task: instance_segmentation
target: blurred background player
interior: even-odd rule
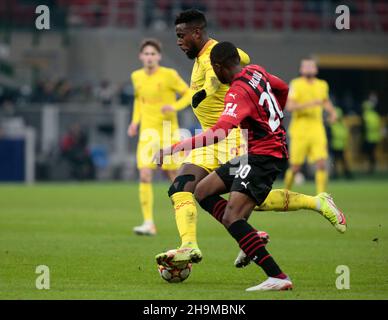
[[[190,60],[194,60],[191,78],[191,88],[193,92],[192,103],[193,110],[200,123],[203,130],[208,129],[216,123],[224,108],[224,98],[229,86],[219,82],[210,63],[210,51],[218,42],[209,37],[206,30],[207,22],[203,13],[195,8],[181,12],[175,21],[177,44]],[[181,250],[177,251],[176,260],[199,262],[202,258],[202,254],[198,246],[196,234],[197,218],[197,211],[193,193],[198,182],[221,165],[238,155],[239,141],[236,130],[234,133],[220,145],[216,144],[209,147],[193,150],[179,170],[176,178],[169,189],[168,194],[172,201],[174,207],[176,221],[181,240]],[[250,59],[246,53],[238,49],[242,66],[248,64]],[[156,255],[157,264],[162,264],[163,260],[169,257],[167,251]]]
[[[363,134],[364,141],[363,145],[363,149],[369,163],[369,174],[373,174],[375,172],[376,164],[376,148],[382,137],[381,132],[381,116],[377,113],[376,108],[378,102],[378,98],[375,92],[371,92],[367,100],[362,103],[362,112]]]
[[[350,179],[353,177],[350,171],[348,162],[345,155],[345,151],[348,141],[349,131],[345,123],[343,118],[343,114],[342,110],[338,107],[335,108],[337,115],[337,120],[330,125],[330,149],[333,159],[333,178],[339,178],[339,167],[341,164],[345,178]]]
[[[317,64],[313,59],[309,58],[301,60],[300,71],[300,77],[292,80],[290,84],[290,90],[286,109],[292,113],[292,118],[289,128],[290,140],[290,167],[287,171],[285,177],[285,189],[291,189],[293,184],[294,178],[296,173],[300,172],[302,166],[307,156],[309,162],[315,165],[315,173],[316,193],[326,192],[328,177],[326,163],[328,156],[328,149],[326,133],[322,114],[325,109],[329,114],[329,122],[332,123],[336,120],[336,112],[329,97],[329,87],[326,81],[316,77],[318,72]]]
[[[159,65],[161,58],[161,46],[160,42],[154,39],[146,39],[141,44],[139,58],[143,64],[143,68],[134,71],[131,76],[135,92],[134,108],[132,121],[128,128],[128,135],[133,138],[138,132],[140,125],[139,140],[137,150],[137,166],[139,170],[140,177],[139,192],[140,203],[144,220],[143,224],[134,228],[135,233],[141,235],[156,235],[156,230],[153,217],[153,195],[152,184],[153,172],[156,168],[156,165],[152,163],[152,155],[164,143],[168,143],[179,139],[177,111],[184,109],[190,103],[191,95],[189,87],[174,69],[163,67]],[[172,182],[175,177],[178,164],[172,162],[162,167]],[[176,94],[180,95],[180,100],[176,99]],[[172,140],[164,141],[167,137]]]

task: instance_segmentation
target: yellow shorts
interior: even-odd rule
[[[192,150],[188,156],[184,159],[183,163],[190,163],[198,166],[203,168],[210,173],[219,167],[223,164],[240,155],[245,154],[247,151],[246,145],[243,139],[238,137],[238,138],[232,136],[216,144]]]
[[[323,125],[317,126],[312,130],[295,130],[295,127],[290,134],[290,158],[289,160],[292,165],[302,165],[307,157],[309,163],[314,163],[319,160],[328,158],[328,153],[327,138],[324,126]]]

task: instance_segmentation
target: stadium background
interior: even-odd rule
[[[209,18],[209,34],[219,40],[231,40],[250,54],[252,62],[259,64],[288,81],[297,76],[300,59],[307,56],[314,56],[319,64],[321,77],[329,82],[332,97],[337,105],[343,109],[350,132],[346,155],[354,171],[363,173],[367,168],[367,156],[363,153],[362,104],[371,91],[375,91],[379,99],[377,108],[382,120],[382,137],[377,149],[378,171],[388,171],[387,115],[388,111],[388,3],[384,1],[357,0],[341,2],[349,6],[351,13],[349,30],[336,30],[335,25],[335,8],[340,2],[328,1],[274,0],[211,1],[173,0],[99,0],[39,1],[50,8],[50,30],[36,30],[35,25],[37,1],[28,0],[7,0],[0,3],[0,106],[2,139],[17,139],[16,143],[7,140],[0,149],[2,161],[0,181],[27,180],[59,180],[95,178],[101,180],[122,179],[136,179],[135,154],[136,139],[127,139],[126,132],[132,109],[133,89],[129,79],[130,72],[139,67],[138,46],[144,37],[155,37],[163,42],[163,64],[177,69],[188,83],[192,64],[180,51],[176,45],[173,23],[175,14],[183,9],[194,7],[204,10]],[[61,149],[61,142],[68,131],[77,124],[82,127],[85,148],[89,151],[95,171],[89,174],[73,174]],[[189,107],[180,116],[181,126],[192,130],[199,127]],[[17,165],[11,166],[12,158],[7,148],[12,148]]]

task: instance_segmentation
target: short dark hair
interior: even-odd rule
[[[157,39],[149,38],[148,39],[144,39],[141,43],[140,48],[140,52],[142,52],[146,46],[151,46],[155,48],[160,54],[162,50],[162,46],[161,43]]]
[[[210,54],[210,58],[212,62],[213,63],[217,63],[224,66],[238,65],[240,62],[240,57],[237,49],[235,45],[230,42],[220,42],[215,45],[212,49]]]
[[[190,24],[194,24],[199,27],[204,28],[206,28],[207,24],[207,21],[205,16],[204,13],[199,10],[195,9],[190,9],[184,11],[177,15],[175,21],[175,25],[181,24],[183,23]]]

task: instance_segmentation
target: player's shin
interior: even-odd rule
[[[268,195],[264,202],[259,206],[254,209],[257,211],[293,211],[303,209],[308,209],[316,211],[320,210],[320,202],[316,197],[298,193],[290,191],[286,189],[273,189]]]
[[[236,221],[229,226],[228,231],[238,243],[240,247],[257,265],[261,267],[266,274],[270,277],[278,278],[283,279],[287,278],[287,274],[286,276],[266,249],[265,244],[259,236],[256,230],[243,219]]]
[[[318,169],[317,171],[316,169],[315,178],[317,194],[321,193],[326,191],[327,186],[328,176],[327,171],[324,169]]]
[[[182,247],[189,245],[192,247],[197,245],[196,231],[197,219],[197,211],[195,203],[193,194],[190,192],[177,192],[170,196],[174,206],[175,211],[175,215],[177,226],[181,239],[182,243]]]
[[[199,202],[200,206],[206,211],[210,213],[213,217],[221,223],[222,223],[222,218],[223,218],[227,202],[225,199],[218,195],[213,195],[207,197]]]
[[[284,182],[285,186],[285,190],[286,189],[290,190],[292,187],[294,180],[294,176],[295,176],[294,172],[290,169],[288,169],[285,174]]]
[[[143,215],[144,221],[144,222],[149,223],[153,223],[153,193],[152,184],[150,183],[145,183],[141,182],[139,186],[139,193],[140,203]]]

